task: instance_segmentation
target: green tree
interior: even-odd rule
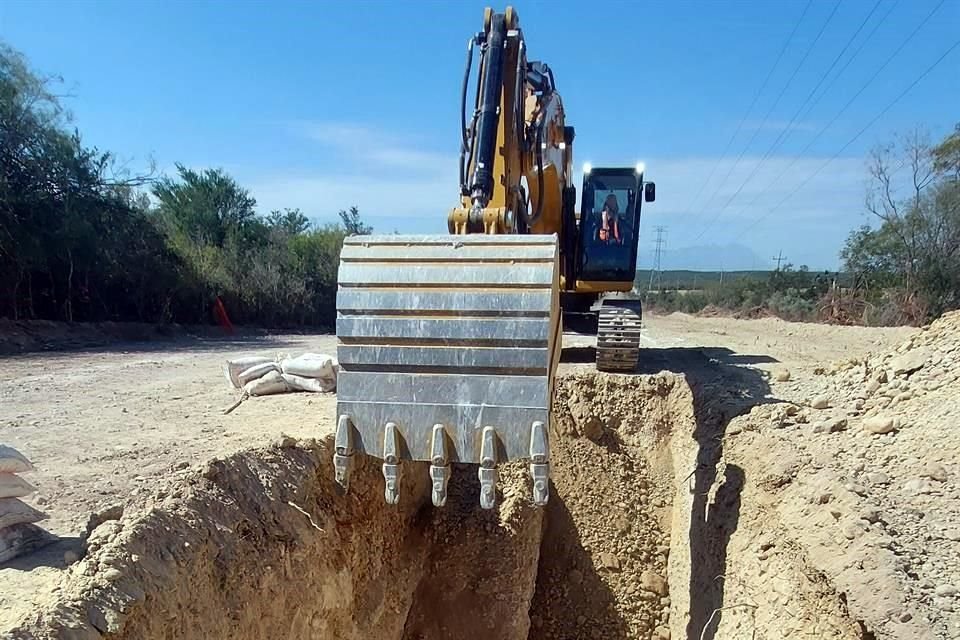
[[[6,277],[0,279],[0,313],[16,318],[50,317],[68,320],[116,317],[128,312],[133,268],[122,257],[132,229],[151,224],[140,215],[138,199],[132,195],[137,187],[149,183],[150,175],[132,176],[116,170],[111,154],[84,146],[78,131],[69,129],[69,117],[50,88],[57,78],[39,76],[30,69],[22,55],[0,43],[0,268]],[[134,236],[144,239],[151,235],[148,229]],[[149,307],[142,295],[139,308]]]
[[[957,129],[937,145],[931,145],[927,135],[919,130],[872,151],[869,167],[870,184],[866,202],[867,210],[880,222],[877,227],[866,225],[851,233],[842,252],[846,268],[853,272],[875,302],[893,305],[895,309],[885,314],[889,322],[906,321],[917,323],[960,305],[960,124]]]
[[[309,219],[297,208],[293,209],[286,208],[281,211],[277,210],[271,211],[267,218],[267,224],[272,229],[288,235],[297,235],[306,232],[310,227]]]
[[[158,209],[161,215],[179,231],[188,235],[196,241],[223,247],[231,238],[235,238],[256,225],[256,200],[231,177],[219,169],[208,169],[198,172],[177,163],[178,180],[166,177],[153,186],[153,193],[159,202]]]
[[[349,210],[340,210],[338,214],[346,231],[347,235],[368,235],[372,233],[373,228],[361,221],[357,206],[351,206]]]

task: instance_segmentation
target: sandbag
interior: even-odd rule
[[[250,381],[258,379],[271,372],[280,372],[280,367],[273,361],[254,365],[240,373],[237,377],[240,387],[244,386]]]
[[[234,388],[240,388],[243,386],[238,379],[239,374],[256,365],[273,362],[271,358],[260,356],[248,356],[228,360],[223,369],[225,376]]]
[[[281,360],[280,365],[282,373],[311,378],[322,379],[335,388],[338,365],[337,361],[329,355],[313,353],[306,353],[295,358],[288,358]]]
[[[261,377],[253,380],[244,385],[243,389],[245,393],[251,396],[259,396],[283,393],[291,390],[279,371],[272,371]]]
[[[4,445],[0,445],[0,473],[22,473],[34,470],[34,468],[30,461],[18,451],[10,447]]]
[[[283,372],[282,376],[291,389],[302,391],[315,392],[326,392],[333,391],[336,387],[335,382],[327,379],[317,378],[310,378]]]
[[[16,498],[0,498],[0,529],[4,529],[12,525],[38,522],[47,518],[45,514],[33,508]]]
[[[35,492],[36,488],[26,481],[14,474],[10,473],[0,473],[0,498],[17,498],[26,496]]]
[[[56,537],[33,524],[16,524],[6,528],[0,529],[0,564],[21,555],[27,554],[56,541]]]

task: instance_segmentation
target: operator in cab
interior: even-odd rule
[[[621,244],[621,239],[619,225],[619,206],[615,194],[610,193],[605,199],[601,212],[601,217],[599,231],[599,240],[604,243],[611,243]]]

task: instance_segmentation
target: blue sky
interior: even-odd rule
[[[960,120],[960,47],[835,159],[823,165],[960,37],[960,0],[948,0],[838,118],[835,117],[941,0],[817,0],[784,0],[760,2],[516,2],[531,57],[550,63],[576,135],[575,161],[604,165],[646,163],[648,178],[658,182],[658,201],[644,210],[641,267],[651,261],[654,224],[668,227],[664,268],[768,268],[779,250],[793,263],[833,269],[847,231],[864,223],[865,153],[896,134],[922,124],[937,140]],[[338,209],[355,204],[378,231],[445,232],[447,210],[456,203],[459,93],[467,37],[481,27],[484,3],[130,2],[60,2],[0,0],[0,37],[27,56],[37,71],[63,75],[66,100],[87,143],[114,151],[136,169],[152,158],[167,172],[177,161],[193,167],[223,167],[252,191],[263,211],[296,206],[319,221],[334,220]],[[868,20],[803,110],[805,100],[869,14]],[[795,34],[778,65],[769,72],[795,26]],[[747,113],[767,74],[770,80]]]

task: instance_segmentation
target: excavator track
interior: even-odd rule
[[[612,372],[633,372],[638,364],[641,336],[641,327],[642,313],[640,300],[618,299],[604,299],[598,313],[596,364],[598,370]]]
[[[556,235],[474,235],[432,236],[356,236],[345,239],[338,276],[337,315],[338,390],[335,470],[338,482],[347,489],[352,455],[363,454],[382,458],[386,502],[395,504],[400,497],[401,467],[404,461],[429,461],[434,505],[443,506],[452,462],[479,464],[482,507],[494,507],[498,463],[529,457],[535,503],[547,501],[549,455],[547,437],[550,422],[553,379],[560,348],[558,274],[558,244]]]

